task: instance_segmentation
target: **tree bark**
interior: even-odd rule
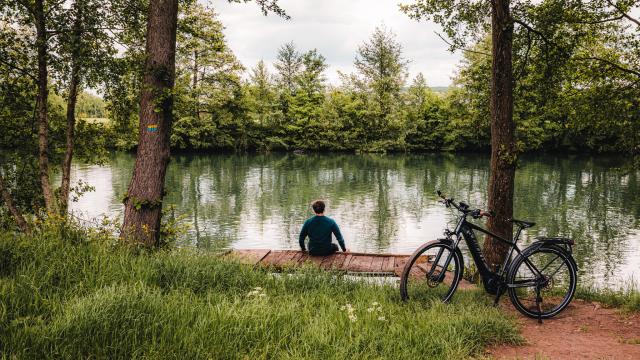
[[[121,230],[121,238],[127,241],[134,241],[150,246],[159,245],[161,213],[165,176],[170,154],[170,134],[172,121],[173,91],[175,72],[175,53],[178,4],[177,0],[152,0],[149,6],[146,43],[146,60],[140,102],[140,113],[139,140],[133,176],[125,200],[125,211],[123,224]]]
[[[510,15],[510,0],[492,0],[492,67],[491,90],[491,152],[490,175],[488,190],[488,208],[497,214],[488,220],[488,229],[496,234],[508,239],[512,239],[513,225],[507,220],[512,217],[513,211],[514,180],[517,152],[514,135],[515,125],[513,121],[513,80],[512,59],[513,21]],[[508,249],[503,243],[488,236],[484,245],[484,254],[488,264],[494,269],[501,265]]]
[[[47,44],[46,21],[44,9],[43,0],[35,0],[34,13],[36,25],[36,40],[38,64],[38,94],[37,98],[38,106],[37,114],[38,122],[38,147],[39,175],[47,213],[57,213],[57,206],[49,176],[48,141],[48,83]]]
[[[28,224],[24,218],[20,210],[14,205],[13,199],[4,182],[2,175],[0,173],[0,195],[5,204],[11,213],[18,226],[23,233],[30,234],[30,228]]]
[[[70,189],[70,172],[74,149],[74,136],[76,119],[75,113],[80,77],[80,43],[82,28],[82,18],[83,12],[82,5],[76,0],[74,4],[76,8],[76,17],[74,24],[72,50],[72,59],[71,74],[68,93],[66,119],[67,119],[66,139],[65,152],[63,161],[62,172],[61,187],[59,197],[60,208],[62,215],[66,215],[68,207],[68,201]]]
[[[194,111],[197,119],[200,119],[200,115],[199,102],[200,95],[197,87],[198,85],[198,73],[199,69],[198,64],[198,53],[195,49],[194,51],[193,74],[192,84],[193,92],[195,95],[195,102]]]

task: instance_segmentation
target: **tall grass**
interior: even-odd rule
[[[633,282],[630,281],[626,286],[622,286],[619,290],[606,289],[602,289],[591,287],[579,287],[576,292],[576,297],[582,299],[589,301],[596,301],[606,306],[621,308],[628,311],[640,312],[640,291],[635,287]]]
[[[520,340],[514,321],[492,306],[481,292],[459,292],[452,304],[401,304],[397,289],[391,286],[377,286],[351,281],[337,274],[328,274],[309,268],[287,275],[275,276],[265,269],[258,269],[192,250],[161,251],[150,253],[112,245],[112,239],[91,235],[64,224],[27,238],[6,233],[0,234],[0,352],[2,358],[216,358],[228,359],[245,358],[323,359],[384,358],[402,359],[429,358],[465,358],[481,354],[486,345],[494,343],[515,343]],[[344,307],[350,303],[355,320]]]

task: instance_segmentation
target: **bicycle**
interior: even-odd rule
[[[416,250],[407,261],[402,273],[400,285],[401,298],[404,302],[411,298],[428,300],[434,296],[447,303],[454,294],[462,278],[464,269],[463,255],[459,247],[460,241],[464,238],[485,289],[490,294],[495,295],[494,305],[498,305],[500,297],[507,291],[511,301],[518,311],[541,322],[558,314],[570,303],[576,290],[577,276],[577,266],[572,255],[573,239],[561,237],[539,237],[530,245],[523,250],[516,245],[522,231],[535,225],[534,222],[512,219],[507,219],[518,227],[513,242],[501,237],[468,221],[469,216],[475,219],[496,216],[491,212],[471,208],[463,202],[456,203],[453,198],[447,199],[438,189],[437,193],[446,208],[453,207],[461,213],[454,231],[444,230],[445,238],[425,243]],[[501,266],[495,272],[487,264],[473,230],[479,231],[509,245],[509,252]],[[512,261],[514,251],[518,254]]]

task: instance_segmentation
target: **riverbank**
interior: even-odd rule
[[[490,306],[490,300],[478,291],[462,292],[453,304],[425,306],[401,303],[396,289],[390,286],[372,286],[309,268],[297,271],[295,276],[272,276],[268,270],[258,269],[192,250],[159,251],[151,253],[122,248],[106,235],[59,225],[28,238],[5,233],[0,235],[0,351],[7,358],[304,358],[464,358],[480,355],[489,344],[514,344],[520,341],[514,317]]]

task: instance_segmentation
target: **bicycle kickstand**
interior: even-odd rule
[[[540,290],[536,285],[536,305],[538,312],[538,323],[541,324],[542,324],[542,316],[541,305],[542,299],[540,295]]]
[[[497,291],[493,306],[496,307],[499,305],[499,301],[501,297],[505,292],[503,286],[499,286],[497,290]]]

